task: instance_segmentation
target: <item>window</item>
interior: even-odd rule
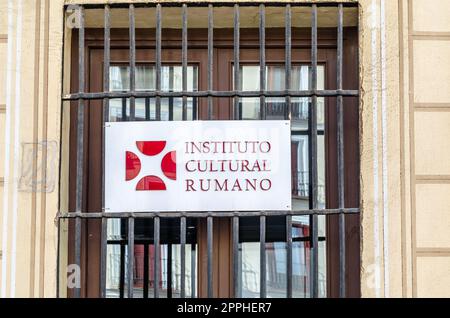
[[[182,92],[182,67],[175,65],[163,65],[161,69],[161,90],[167,92]],[[129,66],[113,65],[110,69],[110,84],[111,92],[126,92],[130,90],[130,85],[129,80],[130,76],[129,71]],[[136,68],[136,90],[143,91],[155,91],[156,85],[155,67],[152,65],[138,65]],[[163,98],[161,101],[161,120],[182,120],[182,112],[183,102],[182,98]],[[154,99],[146,98],[139,98],[135,100],[135,120],[156,120],[156,104]],[[109,121],[126,121],[130,114],[130,101],[126,99],[111,99],[109,106],[110,116]],[[198,83],[198,71],[196,66],[187,66],[187,80],[188,84],[187,89],[192,92],[197,91]],[[195,118],[196,102],[196,98],[187,98],[187,117],[191,120]]]
[[[344,27],[344,18],[357,14],[357,8],[350,4],[246,4],[218,3],[203,5],[173,4],[169,5],[139,3],[133,4],[82,5],[77,7],[80,17],[80,29],[74,30],[71,73],[71,92],[63,97],[63,107],[70,107],[69,210],[59,212],[59,229],[68,228],[68,263],[80,265],[82,270],[82,287],[69,292],[69,296],[132,297],[326,297],[359,295],[359,193],[357,32],[355,26]],[[106,121],[215,120],[261,120],[290,119],[292,124],[292,185],[293,209],[289,212],[271,211],[195,213],[108,213],[103,211],[103,126]],[[112,14],[127,14],[128,25],[113,25]],[[337,23],[321,27],[319,23],[322,13]],[[105,27],[100,31],[96,23],[100,11]],[[225,24],[226,16],[232,23],[231,28]],[[166,11],[172,23],[163,18]],[[59,292],[68,287],[58,284]],[[60,256],[59,266],[66,266]],[[205,26],[198,22],[204,16]],[[273,21],[265,21],[270,17],[278,17]],[[258,21],[255,26],[246,21]],[[193,21],[189,14],[199,17]],[[155,19],[142,20],[143,16]]]

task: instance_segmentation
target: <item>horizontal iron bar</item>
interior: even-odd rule
[[[87,93],[80,93],[68,94],[63,97],[63,101],[72,101],[81,99],[90,100],[109,98],[109,99],[128,98],[134,97],[135,98],[169,97],[211,97],[264,97],[311,97],[315,96],[320,97],[331,97],[340,96],[355,97],[359,96],[359,90],[303,90],[301,91],[214,91],[168,92],[146,91],[124,92],[109,92]]]
[[[206,7],[211,4],[215,7],[233,7],[236,2],[222,2],[206,1],[204,2],[168,2],[163,3],[163,7],[181,7],[185,3],[190,7]],[[268,7],[284,7],[289,3],[283,2],[274,2],[266,0],[264,1],[252,2],[239,2],[239,6],[245,6],[256,7],[262,3]],[[155,7],[159,2],[143,2],[141,3],[134,3],[135,8],[142,8]],[[80,5],[87,9],[99,9],[104,8],[104,4],[89,3]],[[338,3],[329,1],[330,2],[324,2],[316,3],[318,7],[337,7]],[[129,3],[109,3],[110,8],[129,8]],[[288,4],[292,6],[301,7],[311,7],[313,3],[299,2],[293,2]],[[341,3],[345,7],[357,7],[357,4],[353,3]],[[72,4],[66,4],[64,8],[69,9],[74,5]]]
[[[278,211],[254,211],[232,212],[155,212],[77,212],[59,213],[57,217],[62,218],[126,218],[147,218],[160,217],[164,218],[183,217],[205,218],[210,216],[215,217],[231,217],[236,216],[240,217],[259,216],[269,216],[290,215],[294,216],[307,215],[330,215],[343,213],[346,214],[358,214],[361,210],[358,208],[346,208],[344,209],[326,209],[304,210]]]
[[[111,239],[107,240],[107,244],[110,245],[125,245],[125,247],[128,243],[128,239],[127,238],[124,238],[120,239]],[[148,244],[146,245],[151,245],[154,243],[153,239],[134,239],[135,245],[143,245]],[[292,241],[297,243],[300,242],[307,242],[311,241],[312,237],[310,236],[306,236],[302,237],[298,237],[292,238]],[[319,236],[318,239],[319,242],[323,242],[327,241],[326,237],[322,236]],[[242,297],[238,297],[236,298],[240,298]],[[190,243],[185,243],[188,244]]]

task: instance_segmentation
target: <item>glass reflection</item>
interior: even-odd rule
[[[160,275],[159,283],[160,297],[180,297],[181,281],[181,253],[179,219],[177,224],[161,218],[161,241],[159,253],[160,257],[159,261]],[[116,219],[108,219],[108,235],[106,280],[107,298],[127,297],[127,253],[127,225],[124,220]],[[153,244],[153,220],[136,219],[135,228],[135,238],[133,279],[134,297],[139,298],[144,297],[144,284],[148,285],[148,297],[153,297],[154,289],[154,258],[155,252]],[[187,297],[197,296],[197,261],[196,222],[188,220],[187,229],[185,286]],[[161,90],[167,92],[182,91],[182,67],[175,65],[163,65],[161,71]],[[130,85],[129,65],[115,65],[110,67],[110,90],[116,92],[124,92],[129,91]],[[154,65],[136,65],[136,90],[145,90],[154,91],[156,87],[156,74]],[[156,120],[156,104],[154,98],[136,98],[135,103],[135,121]],[[161,120],[182,120],[182,98],[161,98]],[[109,110],[109,121],[128,121],[130,114],[130,104],[129,99],[111,99]],[[187,91],[198,91],[198,70],[196,66],[187,66]],[[193,98],[187,98],[187,118],[191,120],[196,118],[197,99]],[[148,263],[145,259],[148,254]]]
[[[163,65],[161,69],[161,90],[165,92],[178,92],[182,91],[182,66],[172,65]],[[120,92],[124,92],[128,91],[130,86],[129,79],[129,65],[115,65],[110,67],[110,87],[111,91]],[[150,65],[136,65],[136,91],[143,90],[154,91],[156,88],[156,71],[154,66]],[[182,121],[182,98],[161,98],[161,120],[166,121],[171,120]],[[156,120],[156,107],[155,98],[137,98],[135,101],[135,121]],[[130,106],[129,99],[110,99],[109,121],[125,121],[129,120],[130,112]],[[187,91],[198,91],[198,70],[197,66],[187,66]],[[187,98],[187,117],[190,121],[196,118],[197,98]]]
[[[181,290],[181,264],[180,225],[179,220],[169,219],[161,219],[160,229],[159,266],[160,271],[158,288],[162,298],[179,298]],[[107,238],[108,242],[107,249],[106,284],[107,298],[127,297],[127,290],[128,274],[126,269],[128,264],[127,229],[126,220],[114,219],[109,219],[107,227]],[[145,219],[136,219],[135,228],[134,264],[133,269],[133,294],[135,298],[143,298],[145,294],[145,283],[148,287],[147,297],[152,298],[154,294],[154,262],[155,248],[153,242],[153,220]],[[186,297],[197,296],[197,261],[196,220],[187,218],[186,247],[186,260],[185,285]]]
[[[308,119],[309,107],[311,100],[310,98],[291,98],[292,111],[291,115],[292,123],[292,130],[308,130]],[[260,91],[260,69],[259,65],[240,65],[240,89],[244,91]],[[285,66],[270,65],[266,67],[266,91],[285,91]],[[291,85],[290,89],[299,91],[311,89],[309,82],[309,75],[310,67],[307,65],[298,65],[291,68]],[[260,98],[240,98],[240,118],[245,120],[260,119]],[[266,98],[266,119],[279,120],[285,118],[287,110],[285,98]],[[318,129],[323,128],[324,118],[324,98],[318,98],[317,102],[318,106],[317,114],[318,120]],[[317,73],[318,75],[318,89],[323,91],[325,82],[324,79],[324,66],[319,64]]]
[[[311,98],[292,98],[292,181],[293,209],[298,210],[309,209],[309,182],[308,117]],[[267,297],[286,297],[287,280],[286,227],[285,218],[267,217],[266,269]],[[242,297],[259,297],[260,279],[259,220],[254,218],[241,218],[240,227],[239,280]],[[293,296],[300,298],[311,296],[311,271],[310,218],[306,216],[293,217],[292,235],[293,239],[292,262],[293,274],[292,278]],[[127,260],[126,233],[126,224],[117,219],[108,221],[107,276],[107,297],[127,296],[127,277],[126,264]],[[174,234],[174,241],[162,239],[160,249],[160,297],[179,297],[180,290],[181,268],[179,237]],[[154,248],[151,235],[138,237],[140,233],[136,233],[133,287],[135,297],[143,297],[146,250],[149,258],[148,269],[149,298],[153,295]],[[318,144],[319,204],[320,208],[325,208],[325,183],[324,98],[318,98]],[[186,247],[186,296],[197,295],[197,245],[194,239]],[[326,217],[319,217],[319,296],[326,297]],[[182,91],[182,66],[162,66],[161,87],[163,91]],[[129,91],[129,66],[111,66],[110,77],[110,86],[112,91]],[[136,90],[155,90],[155,67],[150,65],[139,65],[136,69]],[[161,98],[161,120],[182,120],[182,98]],[[245,91],[259,90],[259,66],[243,65],[241,69],[241,89]],[[284,90],[284,66],[267,66],[266,90],[279,91]],[[156,120],[155,99],[136,99],[135,120]],[[242,119],[260,119],[260,98],[240,98],[240,113]],[[309,90],[309,66],[299,65],[292,68],[292,90]],[[130,115],[129,100],[115,99],[110,102],[110,121],[127,121]],[[266,98],[266,106],[267,119],[284,119],[286,108],[285,98]],[[197,67],[188,66],[188,91],[196,91],[198,82]],[[161,236],[179,233],[179,225],[169,224],[165,230],[162,221]],[[188,97],[188,119],[195,119],[196,99]],[[135,227],[145,229],[144,233],[153,233],[153,226],[137,219]],[[318,89],[324,89],[324,66],[318,66]],[[191,232],[196,234],[196,228],[192,226]]]
[[[287,298],[287,259],[286,226],[285,217],[268,217],[266,227],[266,286],[268,298]],[[259,222],[257,218],[240,218],[239,273],[239,288],[243,298],[260,298],[260,254],[259,231]],[[311,298],[311,258],[310,229],[310,218],[306,216],[293,217],[291,230],[293,239],[292,250],[292,290],[294,298]],[[326,297],[326,252],[325,229],[325,218],[319,218],[319,297]]]
[[[291,138],[291,144],[292,184],[293,208],[295,210],[300,210],[309,209],[309,188],[310,184],[309,151],[309,136],[305,135],[293,135]],[[320,209],[324,209],[326,205],[325,174],[325,141],[323,133],[319,131],[319,135],[317,139],[317,148],[318,188],[318,201]]]
[[[305,210],[310,208],[310,175],[308,123],[311,98],[292,98],[291,128],[292,128],[291,154],[292,170],[292,193],[294,210]],[[285,217],[281,226],[275,218],[267,218],[266,267],[266,276],[267,296],[271,298],[287,296],[287,248],[285,232]],[[311,253],[310,234],[311,218],[307,216],[297,216],[292,218],[292,272],[293,298],[304,298],[311,297]],[[259,221],[255,219],[252,221],[240,222],[240,231],[241,239],[239,260],[240,266],[240,275],[239,280],[242,297],[259,297],[260,287],[260,262]],[[325,154],[324,125],[325,119],[324,98],[318,98],[317,107],[318,151],[317,155],[318,175],[318,194],[319,208],[325,208],[326,201],[325,182]],[[318,217],[319,238],[319,297],[326,297],[326,219],[323,215]],[[256,65],[240,65],[240,89],[244,91],[259,91],[260,87],[259,77],[260,67]],[[266,66],[266,91],[285,91],[285,66]],[[310,67],[306,65],[292,66],[291,75],[291,90],[310,90],[309,75]],[[266,98],[265,103],[267,119],[276,120],[285,119],[287,107],[285,98]],[[260,119],[260,98],[240,98],[240,119]],[[324,89],[325,83],[324,66],[318,66],[318,90]],[[279,233],[271,236],[270,232]]]

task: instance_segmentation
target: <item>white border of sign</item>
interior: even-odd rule
[[[255,211],[282,211],[291,210],[291,131],[290,122],[276,120],[258,121],[192,121],[142,122],[112,122],[106,124],[105,143],[105,212],[146,212]],[[126,151],[135,154],[139,162],[139,174],[126,182]],[[176,151],[176,180],[168,177],[162,170],[161,165],[163,158]],[[136,143],[140,141],[151,142],[165,142],[165,148],[160,152],[150,156],[143,153]],[[147,187],[150,183],[143,182],[146,176],[158,177],[164,184],[165,190],[142,191],[143,183]]]

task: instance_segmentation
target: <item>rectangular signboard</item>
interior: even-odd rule
[[[227,121],[113,122],[106,124],[105,149],[105,212],[146,212],[157,211],[161,212],[178,211],[279,211],[291,209],[291,138],[289,121],[266,121]]]

